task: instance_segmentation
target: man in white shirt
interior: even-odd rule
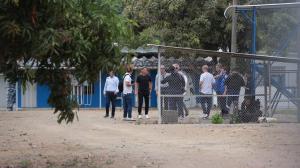
[[[123,100],[124,108],[123,119],[127,120],[132,120],[132,104],[133,86],[134,84],[132,79],[131,77],[132,71],[133,71],[131,67],[127,67],[126,74],[125,72],[123,83]]]
[[[161,109],[164,110],[168,110],[168,97],[162,97],[161,98]],[[165,66],[163,65],[161,65],[161,73],[160,77],[161,81],[160,82],[170,75],[170,73],[167,73],[165,69]],[[161,95],[164,96],[162,95],[167,95],[168,93],[168,89],[167,91],[169,84],[167,83],[163,84],[160,84],[161,88]],[[158,96],[159,94],[158,89],[159,83],[158,79],[159,81],[159,74],[157,74],[155,80],[155,87],[156,95]]]
[[[119,83],[119,79],[115,76],[113,71],[110,71],[109,73],[109,77],[106,78],[106,81],[104,87],[103,93],[106,97],[106,115],[104,116],[105,118],[109,117],[109,112],[110,102],[112,105],[112,109],[111,118],[114,118],[115,112],[115,105],[116,97],[119,91],[118,88]]]
[[[204,115],[203,119],[208,119],[209,117],[210,111],[212,107],[213,86],[215,84],[215,80],[213,75],[212,74],[208,72],[208,66],[206,65],[205,64],[202,68],[203,73],[201,74],[200,79],[200,83],[199,81],[200,87],[200,94],[202,95],[201,98],[201,104]]]

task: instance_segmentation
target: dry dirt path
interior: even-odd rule
[[[259,124],[237,125],[211,125],[207,124],[197,125],[180,124],[176,125],[160,125],[128,123],[118,118],[114,120],[102,118],[103,112],[90,110],[79,112],[80,121],[68,125],[56,123],[56,117],[49,111],[0,112],[0,167],[85,167],[134,168],[219,168],[223,167],[238,168],[300,168],[300,124]]]

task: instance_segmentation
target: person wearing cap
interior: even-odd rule
[[[170,95],[174,95],[174,97],[171,96],[169,99],[169,109],[172,110],[177,110],[178,114],[179,117],[182,118],[184,117],[183,108],[183,97],[181,96],[185,91],[185,85],[184,78],[179,73],[175,71],[175,67],[173,66],[172,65],[169,69],[169,70],[171,74],[161,81],[162,84],[164,84],[168,83],[168,91]]]
[[[215,84],[215,80],[214,76],[210,73],[208,71],[208,66],[203,64],[202,69],[203,72],[200,77],[200,83],[199,81],[200,87],[200,94],[202,95],[201,98],[201,104],[204,116],[203,119],[208,119],[210,114],[210,111],[212,107],[213,86]]]
[[[159,82],[159,75],[160,77],[160,81],[164,80],[164,79],[170,75],[170,73],[167,73],[164,65],[161,65],[160,71],[161,69],[161,75],[157,74],[155,80],[155,89],[157,97],[159,94],[159,88],[158,90]],[[167,83],[163,84],[160,84],[161,90],[160,89],[161,94],[159,95],[168,95],[169,91],[168,93],[168,88],[169,84]],[[168,110],[168,97],[163,97],[161,100],[161,109],[166,110]]]

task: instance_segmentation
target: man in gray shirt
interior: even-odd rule
[[[165,69],[165,66],[163,65],[161,65],[161,72],[160,77],[161,81],[163,80],[171,74],[169,73],[167,73]],[[168,88],[169,84],[167,83],[163,84],[160,84],[161,88],[161,95],[167,95],[168,93]],[[166,110],[168,110],[168,99],[167,97],[163,97],[161,100],[161,108],[164,107],[163,109]],[[155,88],[156,94],[158,97],[159,93],[159,88],[158,90],[159,82],[159,74],[157,74],[155,80]]]

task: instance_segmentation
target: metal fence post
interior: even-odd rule
[[[18,99],[19,98],[18,91],[18,81],[16,82],[15,91],[15,99],[16,99],[15,103],[16,105],[15,110],[18,111],[18,102],[19,104]]]
[[[268,61],[268,79],[269,93],[268,92],[269,96],[269,100],[268,111],[269,112],[268,116],[270,117],[272,112],[271,105],[272,101],[271,103],[272,95],[272,89],[271,76],[272,78],[271,69],[271,63],[272,62]]]
[[[237,53],[237,20],[238,16],[236,15],[238,15],[236,11],[236,8],[234,8],[234,12],[232,14],[232,24],[231,41],[231,52],[235,53],[236,51]],[[231,58],[231,67],[235,68],[236,66],[236,58]],[[238,0],[233,0],[233,5],[237,5],[238,4]]]
[[[161,50],[159,46],[158,48],[158,65],[157,69],[158,79],[158,87],[157,85],[158,89],[157,87],[158,92],[157,96],[158,112],[158,123],[162,124],[160,123],[162,123],[162,119],[161,116],[162,118],[161,99],[161,68],[160,70],[161,64]]]
[[[298,63],[297,67],[298,71],[297,76],[297,101],[295,102],[298,102],[297,110],[298,112],[298,116],[297,119],[298,117],[298,122],[300,122],[300,72],[299,74],[300,68],[300,63]]]
[[[264,86],[264,112],[263,116],[266,116],[268,111],[268,107],[267,109],[268,103],[268,94],[267,96],[268,92],[267,88],[268,80],[267,81],[268,73],[268,64],[267,66],[266,61],[264,61],[264,78],[263,76],[264,82],[263,80]]]
[[[256,54],[256,37],[257,33],[256,28],[257,24],[256,20],[257,22],[256,13],[257,15],[256,7],[253,7],[252,12],[252,48],[251,52],[252,54]],[[256,66],[254,58],[253,60],[251,60],[252,79],[252,83],[251,85],[252,89],[252,93],[250,94],[255,95],[256,86],[255,82],[256,74]]]

